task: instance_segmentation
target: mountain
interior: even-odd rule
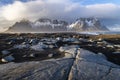
[[[59,20],[53,20],[45,18],[41,18],[43,19],[40,19],[34,22],[33,26],[32,24],[33,27],[32,28],[36,29],[34,30],[43,31],[67,31],[67,27],[65,27],[69,24],[67,22]]]
[[[71,24],[68,24],[68,22],[59,20],[53,20],[45,18],[42,18],[37,20],[34,22],[30,22],[32,21],[26,20],[24,19],[19,22],[17,22],[6,31],[7,32],[54,32],[58,31],[56,32],[60,31],[58,32],[63,31],[108,31],[108,30],[105,26],[101,25],[101,24],[100,20],[99,20],[95,18],[82,18],[75,20],[77,21]]]
[[[31,22],[28,20],[22,19],[24,20],[22,20],[19,22],[17,22],[6,31],[7,32],[27,32],[25,31],[29,32],[33,31],[32,27],[31,26]]]
[[[77,19],[76,22],[75,22],[70,25],[69,24],[69,28],[75,31],[108,31],[108,29],[104,26],[101,24],[100,20],[99,20],[96,18],[79,18],[81,19]]]
[[[57,20],[53,20],[45,18],[42,18],[35,21],[36,22],[31,22],[28,20],[26,20],[24,19],[19,22],[17,22],[6,31],[7,32],[41,32],[46,31],[44,32],[53,31],[67,31],[67,27],[65,27],[69,24],[65,21]]]

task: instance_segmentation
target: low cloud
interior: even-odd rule
[[[120,24],[115,24],[114,25],[107,27],[110,29],[108,30],[115,31],[120,31]]]
[[[39,18],[45,17],[55,19],[61,19],[70,20],[70,21],[80,17],[92,17],[92,16],[100,18],[116,18],[120,19],[120,14],[119,16],[120,10],[120,5],[112,4],[113,3],[99,4],[87,5],[83,5],[79,2],[74,2],[70,0],[58,0],[60,1],[56,0],[31,0],[27,2],[24,2],[16,1],[12,4],[6,5],[1,7],[0,10],[1,15],[0,16],[1,17],[5,20],[8,21],[17,21],[23,19],[21,18],[26,18],[31,20],[35,20]]]

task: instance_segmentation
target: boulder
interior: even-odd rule
[[[86,50],[81,49],[79,50],[78,51],[78,55],[77,53],[76,60],[74,62],[69,75],[69,79],[67,80],[119,80],[120,76],[120,71],[119,73],[120,69],[120,66],[114,64],[108,61],[102,56],[98,54],[96,54]]]
[[[39,51],[43,51],[44,49],[48,48],[48,45],[46,45],[41,42],[40,42],[36,45],[31,46],[31,49]]]
[[[53,57],[53,54],[48,54],[48,56],[49,58]]]
[[[80,46],[73,45],[72,46],[68,46],[60,47],[59,50],[60,52],[64,52],[65,54],[65,58],[75,58],[77,54],[77,50],[79,47]]]
[[[21,49],[25,48],[29,48],[31,46],[28,44],[22,44],[18,45],[14,45],[13,48]]]
[[[3,50],[2,53],[4,55],[6,55],[10,53],[8,50]]]
[[[2,62],[10,62],[14,60],[15,59],[12,55],[8,55],[10,56],[7,56],[1,59]]]

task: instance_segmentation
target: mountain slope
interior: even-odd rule
[[[101,25],[100,21],[98,19],[94,18],[79,18],[81,19],[77,19],[76,22],[75,22],[70,25],[69,24],[69,28],[70,28],[76,31],[108,31],[108,30],[105,26]]]

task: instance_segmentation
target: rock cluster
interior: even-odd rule
[[[62,36],[55,34],[57,35],[46,35],[43,37],[38,37],[42,35],[40,35],[34,34],[34,38],[32,34],[25,36],[25,34],[21,36],[20,35],[16,37],[16,34],[14,37],[11,33],[12,36],[8,37],[0,37],[1,46],[0,51],[1,49],[0,58],[0,80],[51,80],[100,80],[119,80],[120,78],[120,68],[119,64],[120,56],[119,51],[120,47],[119,43],[119,39],[115,39],[115,42],[110,39],[101,39],[103,38],[94,39],[90,37],[87,35],[82,36],[78,35],[66,35],[62,34]]]
[[[120,76],[120,68],[119,66],[107,61],[105,58],[98,54],[95,54],[86,50],[81,49],[77,46],[67,46],[65,47],[61,47],[60,50],[61,51],[67,52],[67,56],[63,57],[64,58],[53,59],[41,61],[24,62],[22,63],[12,63],[4,64],[0,66],[0,79],[3,80],[7,79],[12,80],[22,79],[33,80],[33,79],[36,80],[80,80],[78,79],[85,80],[119,80]],[[73,56],[68,56],[70,54]]]

